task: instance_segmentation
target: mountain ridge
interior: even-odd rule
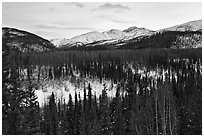
[[[155,33],[155,31],[144,28],[138,28],[134,26],[129,28],[125,30],[112,29],[107,31],[101,32],[94,31],[85,33],[71,38],[72,39],[68,39],[62,44],[61,42],[60,45],[56,45],[57,47],[64,46],[68,46],[70,47],[74,45],[74,46],[78,43],[82,43],[83,45],[92,43],[94,42],[106,40],[106,41],[111,40],[119,40],[130,39],[143,35],[151,35]],[[57,42],[53,41],[51,42],[54,44]],[[131,31],[130,29],[131,28]]]
[[[2,29],[2,49],[4,50],[7,48],[18,51],[23,52],[41,52],[48,51],[55,48],[51,42],[50,44],[50,41],[43,38],[33,33],[26,31],[14,28],[4,27]]]
[[[157,43],[161,43],[160,41],[165,45],[165,39],[172,45],[172,48],[184,48],[188,47],[193,48],[202,47],[202,20],[198,20],[192,21],[178,25],[156,31],[150,30],[145,28],[141,28],[134,26],[128,28],[123,30],[113,29],[102,32],[94,31],[82,34],[78,36],[73,37],[70,39],[63,38],[59,39],[52,39],[49,41],[33,33],[26,31],[13,28],[3,27],[2,30],[3,50],[5,45],[13,49],[23,52],[39,52],[48,51],[56,48],[60,50],[63,49],[91,49],[89,48],[98,49],[111,49],[130,48],[134,48],[141,47],[141,42],[144,47],[148,47],[143,43],[150,44],[153,48]],[[154,39],[158,39],[159,41],[155,41]],[[174,31],[176,33],[170,33]],[[166,47],[171,47],[170,45]]]
[[[108,44],[108,41],[111,41],[110,45],[112,42],[113,41],[125,41],[136,38],[142,36],[150,36],[156,33],[161,33],[165,31],[195,31],[199,30],[202,31],[202,19],[199,20],[196,20],[187,22],[185,23],[162,29],[156,31],[141,27],[141,28],[134,26],[128,28],[123,30],[113,29],[102,32],[92,31],[94,32],[89,32],[76,36],[73,37],[69,39],[62,39],[64,40],[58,43],[61,43],[57,45],[55,41],[51,41],[52,43],[58,47],[62,47],[60,46],[67,47],[71,47],[76,46],[76,47],[93,43],[96,43],[102,41],[104,42],[105,40]]]
[[[177,25],[174,25],[174,26],[162,29],[159,31],[196,31],[202,29],[202,19],[197,20],[191,21]]]

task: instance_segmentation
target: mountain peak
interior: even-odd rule
[[[111,29],[110,32],[117,32],[122,30],[115,29]]]
[[[128,32],[137,31],[139,28],[135,26],[131,26],[133,27],[129,27],[128,29],[123,30],[123,32]]]

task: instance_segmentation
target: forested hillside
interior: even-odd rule
[[[145,37],[140,40],[133,42],[127,43],[127,44],[120,47],[120,48],[124,49],[129,48],[134,49],[153,48],[176,48],[180,49],[185,48],[195,48],[202,47],[202,31],[187,31],[183,32],[177,31],[164,31],[166,32],[162,32],[156,33],[156,34],[149,37]]]
[[[6,45],[9,48],[18,52],[41,52],[48,51],[52,49],[54,49],[54,47],[48,40],[44,39],[43,38],[31,33],[21,30],[20,30],[13,28],[2,28],[2,48],[3,52],[6,48]]]

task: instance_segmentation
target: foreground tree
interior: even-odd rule
[[[3,126],[2,133],[5,134],[15,135],[18,134],[39,134],[40,129],[39,128],[39,109],[37,99],[31,85],[31,83],[29,89],[23,89],[20,83],[18,69],[18,65],[16,59],[18,53],[13,51],[10,51],[8,47],[3,53],[2,76],[2,128]]]
[[[99,108],[99,116],[100,130],[100,134],[102,134],[106,135],[111,134],[111,127],[110,129],[111,124],[110,113],[109,108],[109,104],[108,99],[106,86],[104,84],[104,90],[103,88],[102,93],[100,97]]]

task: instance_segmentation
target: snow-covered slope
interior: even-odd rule
[[[101,33],[96,31],[91,32],[87,33],[77,36],[74,37],[69,40],[65,45],[71,47],[69,46],[83,45],[91,43],[98,41],[109,40],[117,39],[121,39],[125,37],[126,36],[125,33],[119,30],[109,30],[111,31],[106,31]]]
[[[196,21],[192,21],[182,24],[167,28],[160,30],[161,31],[195,31],[202,30],[202,20],[194,20]]]
[[[52,38],[54,39],[50,39],[50,42],[57,47],[59,47],[68,43],[69,43],[69,40],[65,38]]]
[[[134,26],[132,27],[131,27],[125,30],[122,31],[127,33],[126,34],[130,35],[131,36],[136,37],[144,35],[151,35],[155,33],[156,32],[145,28],[139,28]]]
[[[103,40],[117,39],[122,39],[126,37],[128,35],[126,33],[120,30],[112,29],[108,31],[105,31],[101,34],[103,34],[105,39]]]
[[[70,39],[59,39],[51,40],[52,43],[58,47],[70,48],[71,47],[96,47],[94,46],[102,47],[106,46],[113,47],[117,47],[122,45],[126,45],[128,43],[134,42],[139,40],[145,37],[147,38],[158,32],[173,31],[179,31],[183,32],[188,31],[201,31],[202,29],[202,20],[197,20],[193,21],[182,24],[167,28],[156,31],[154,31],[144,28],[140,28],[135,26],[128,28],[124,30],[119,30],[115,29],[107,30],[109,31],[99,32],[95,31],[86,33],[78,36],[76,36]]]
[[[102,41],[102,42],[106,41],[106,43],[108,43],[114,41],[118,41],[127,40],[135,38],[139,36],[145,36],[154,34],[154,31],[143,28],[131,27],[127,29],[122,31],[121,30],[113,29],[106,31],[105,31],[101,33],[96,31],[90,32],[77,36],[74,37],[68,40],[64,41],[64,38],[63,40],[59,40],[53,44],[55,44],[55,46],[58,42],[58,46],[65,46],[69,47],[76,46],[86,45],[91,43],[98,42]]]
[[[70,45],[76,43],[81,43],[85,44],[90,43],[96,41],[104,40],[105,39],[103,34],[99,32],[95,31],[91,32],[90,32],[77,36],[76,36],[70,39],[68,44]]]

